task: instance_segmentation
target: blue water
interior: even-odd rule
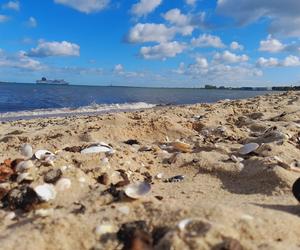
[[[43,85],[27,84],[5,83],[0,83],[0,113],[22,111],[31,111],[37,109],[57,109],[66,107],[71,108],[77,108],[94,104],[118,104],[142,102],[152,104],[182,104],[207,103],[215,102],[222,99],[238,99],[247,98],[268,93],[267,91],[252,91],[230,90],[216,90],[194,89],[145,88],[113,87],[109,87],[73,86],[63,86]]]

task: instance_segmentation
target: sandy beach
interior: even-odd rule
[[[145,110],[101,115],[48,118],[2,122],[0,126],[0,186],[2,205],[0,212],[0,249],[28,249],[32,250],[53,249],[130,249],[134,250],[149,249],[232,249],[300,249],[300,206],[291,191],[293,184],[300,176],[297,171],[300,145],[298,140],[300,128],[300,94],[296,92],[281,93],[234,101],[225,100],[214,104],[204,104],[158,107]],[[133,183],[138,183],[141,190],[134,199],[130,198],[126,189]],[[34,154],[39,150],[49,150],[53,155]],[[89,153],[93,148],[104,152]]]

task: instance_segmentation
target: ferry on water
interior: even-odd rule
[[[69,85],[69,83],[63,80],[47,80],[44,76],[41,80],[37,80],[36,83],[36,84],[40,84],[43,85],[41,84],[57,85]]]

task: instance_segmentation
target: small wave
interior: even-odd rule
[[[4,121],[5,120],[27,119],[32,118],[45,117],[62,116],[86,114],[92,114],[112,112],[125,111],[130,111],[135,110],[152,108],[158,105],[152,104],[142,102],[138,102],[136,103],[112,104],[100,104],[92,103],[91,105],[74,108],[70,108],[48,109],[37,109],[29,111],[10,112],[4,113],[0,113],[0,120]]]

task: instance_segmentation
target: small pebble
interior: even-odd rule
[[[53,170],[49,170],[44,176],[44,181],[47,183],[55,183],[60,179],[62,175],[62,171],[59,169],[51,169]]]

